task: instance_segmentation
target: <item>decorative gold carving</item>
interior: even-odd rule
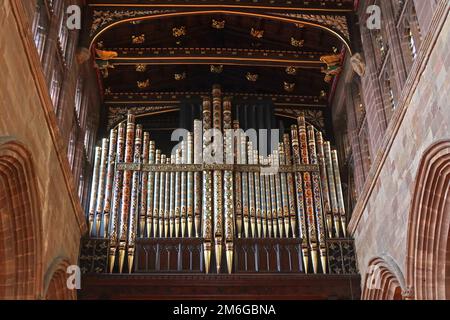
[[[295,88],[295,83],[284,82],[283,86],[285,91],[288,92],[293,92]]]
[[[149,87],[150,85],[150,80],[148,79],[144,81],[137,81],[137,87],[140,89],[145,89]]]
[[[259,76],[258,74],[254,74],[249,72],[246,75],[246,79],[251,82],[256,82],[258,80]]]
[[[334,77],[340,73],[342,69],[341,64],[342,56],[341,54],[338,54],[334,55],[330,55],[322,56],[319,60],[327,65],[327,67],[326,68],[322,68],[322,73],[325,73],[325,77],[324,81],[328,83],[330,83]]]
[[[109,69],[115,69],[115,66],[108,61],[99,61],[98,63],[97,61],[97,66],[100,71],[101,71],[102,75],[104,78],[108,78],[109,76]]]
[[[318,23],[322,25],[340,33],[348,39],[346,40],[350,39],[349,30],[346,16],[342,15],[316,15],[312,14],[292,13],[275,13],[274,11],[273,15],[283,16],[292,18],[301,19],[305,21]]]
[[[304,44],[305,40],[300,40],[296,39],[293,37],[291,37],[291,45],[295,47],[300,48],[304,46]]]
[[[220,30],[220,29],[224,29],[225,27],[225,25],[226,21],[224,20],[218,20],[212,19],[212,28]]]
[[[303,109],[293,108],[289,108],[285,107],[287,108],[279,108],[275,109],[275,113],[284,116],[297,119],[301,114],[304,114],[308,123],[314,125],[314,126],[323,130],[325,129],[325,120],[323,111],[319,110]]]
[[[211,65],[210,67],[210,71],[213,73],[219,74],[223,72],[223,65]]]
[[[135,44],[141,44],[145,43],[145,34],[142,34],[138,36],[133,35],[131,38],[132,38],[132,43]]]
[[[118,57],[118,53],[115,51],[106,51],[97,49],[95,50],[98,57],[99,58],[102,60],[109,60]]]
[[[182,72],[184,73],[179,73],[181,74],[178,73],[174,75],[174,79],[177,81],[185,80],[187,76],[186,72]]]
[[[250,33],[252,37],[259,39],[262,39],[264,36],[264,30],[258,30],[254,28],[252,28]]]
[[[286,68],[286,73],[289,75],[297,75],[298,71],[298,69],[296,67],[290,66]]]
[[[175,27],[172,29],[172,33],[175,38],[179,38],[183,36],[186,36],[187,33],[185,25],[180,27]]]
[[[101,28],[107,25],[123,19],[133,18],[164,13],[169,13],[174,11],[172,10],[112,10],[114,11],[108,10],[94,10],[92,19],[92,23],[90,32],[90,36],[92,36]],[[135,25],[139,22],[133,21]]]
[[[145,64],[137,64],[136,67],[136,71],[138,72],[142,72],[140,73],[147,71],[147,65]]]

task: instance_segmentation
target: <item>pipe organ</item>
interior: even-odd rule
[[[327,240],[346,237],[346,216],[337,154],[323,138],[322,133],[306,123],[304,116],[300,116],[296,125],[291,126],[289,133],[282,136],[278,145],[268,155],[260,152],[260,143],[268,137],[253,139],[239,128],[239,121],[233,120],[231,100],[222,96],[220,87],[215,85],[211,97],[204,97],[202,105],[202,119],[194,120],[193,129],[178,145],[171,154],[162,154],[157,145],[136,121],[134,114],[128,114],[128,120],[111,131],[108,139],[103,139],[101,147],[96,148],[90,204],[88,214],[90,237],[105,238],[109,243],[108,271],[132,272],[139,241],[172,241],[182,244],[187,238],[200,245],[202,270],[206,273],[234,273],[240,244],[254,246],[266,242],[274,244],[286,242],[295,244],[304,273],[328,273]],[[271,253],[267,250],[267,262]]]

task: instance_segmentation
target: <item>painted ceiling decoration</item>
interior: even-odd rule
[[[123,108],[138,108],[146,112],[174,111],[182,101],[209,94],[211,86],[218,83],[227,95],[240,101],[271,101],[284,117],[292,118],[296,114],[287,110],[326,109],[334,87],[333,81],[339,75],[345,54],[352,54],[348,20],[353,11],[353,0],[292,1],[254,0],[222,0],[218,6],[216,1],[173,0],[169,2],[153,0],[111,0],[107,3],[100,0],[91,0],[88,4],[88,13],[91,18],[82,42],[95,58],[105,104],[111,111]],[[121,117],[117,111],[110,124]]]

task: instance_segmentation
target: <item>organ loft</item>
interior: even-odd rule
[[[339,0],[306,1],[232,0],[215,1],[59,0],[5,0],[0,3],[0,17],[5,30],[0,36],[0,61],[5,75],[0,82],[0,299],[107,299],[174,300],[178,299],[367,300],[445,299],[450,298],[449,201],[450,135],[448,44],[450,3],[446,0],[367,1]],[[73,272],[80,278],[71,287],[67,279]]]

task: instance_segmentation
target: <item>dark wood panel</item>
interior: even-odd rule
[[[79,299],[83,299],[144,300],[165,300],[184,299],[197,300],[238,299],[261,300],[265,299],[280,300],[322,300],[335,299],[356,300],[360,298],[360,277],[356,275],[352,276],[310,275],[266,275],[260,274],[238,275],[175,275],[163,274],[155,276],[149,275],[104,275],[85,275],[82,279],[83,288],[79,292]]]

